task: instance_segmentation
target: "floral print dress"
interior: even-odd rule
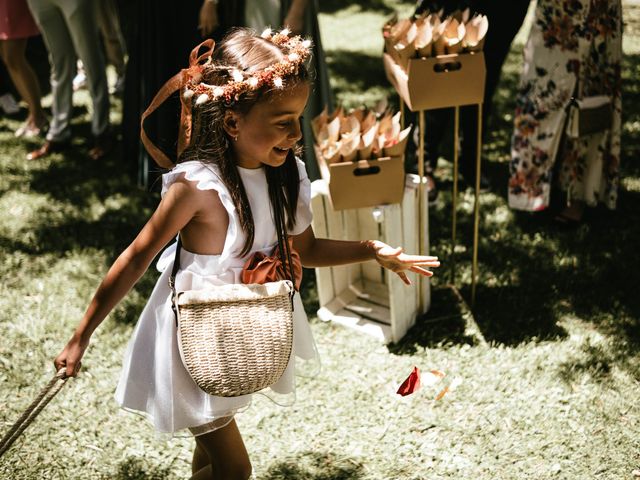
[[[621,127],[621,94],[622,10],[620,0],[537,0],[535,18],[524,53],[524,66],[516,107],[512,143],[509,186],[509,206],[515,209],[532,211],[543,210],[549,206],[552,182],[565,192],[567,201],[580,200],[591,206],[600,202],[611,209],[615,208],[619,178],[620,133]],[[612,98],[613,120],[609,130],[577,139],[565,136],[567,108],[573,95],[578,99],[595,95],[606,95]]]

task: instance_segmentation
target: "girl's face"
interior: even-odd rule
[[[258,168],[265,165],[276,167],[284,163],[289,152],[302,137],[300,125],[300,120],[308,98],[310,88],[308,82],[302,82],[285,90],[280,94],[271,95],[266,99],[257,103],[245,115],[228,110],[225,119],[225,129],[232,138],[230,142],[232,150],[238,166],[246,168]]]

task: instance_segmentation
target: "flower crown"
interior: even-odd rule
[[[230,71],[232,79],[223,85],[210,85],[200,81],[202,76],[192,77],[185,87],[183,98],[187,101],[196,96],[195,104],[200,105],[211,100],[216,101],[222,98],[227,105],[239,100],[240,96],[246,92],[256,90],[267,85],[280,89],[284,87],[284,77],[297,74],[301,66],[310,55],[311,41],[298,36],[289,37],[290,31],[286,28],[279,32],[273,32],[270,28],[263,31],[261,38],[268,40],[274,44],[285,49],[288,53],[282,60],[260,71],[248,74],[234,67],[219,67]]]

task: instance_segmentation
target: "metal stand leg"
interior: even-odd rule
[[[475,198],[474,203],[474,222],[473,245],[472,274],[471,308],[475,308],[476,289],[477,277],[478,250],[479,230],[479,199],[480,187],[481,165],[482,135],[482,104],[478,104],[477,135],[476,164]]]
[[[424,111],[420,110],[418,113],[419,121],[419,137],[418,160],[418,173],[420,180],[420,184],[418,190],[418,245],[419,255],[424,255],[425,253],[423,233],[423,228],[425,220],[425,214],[423,202],[424,198],[424,133],[425,124],[424,117]],[[423,278],[420,274],[418,277],[418,290],[419,294],[418,309],[419,313],[424,313],[424,299],[422,293]]]
[[[459,106],[455,106],[454,123],[454,146],[453,151],[454,155],[453,160],[453,180],[452,203],[452,227],[451,250],[450,258],[451,268],[451,283],[455,285],[455,274],[456,270],[455,265],[455,254],[457,225],[457,209],[458,187],[459,153]]]

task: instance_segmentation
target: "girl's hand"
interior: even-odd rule
[[[407,270],[429,277],[434,273],[422,267],[438,267],[440,264],[437,257],[429,256],[409,255],[404,253],[402,247],[394,248],[380,241],[374,240],[371,243],[375,253],[377,262],[383,267],[396,273],[406,285],[411,285],[411,282],[405,273]]]
[[[78,336],[74,335],[54,361],[54,365],[57,372],[62,368],[66,368],[66,377],[76,377],[81,367],[81,360],[87,347],[88,347],[89,343],[88,341],[82,341]]]

